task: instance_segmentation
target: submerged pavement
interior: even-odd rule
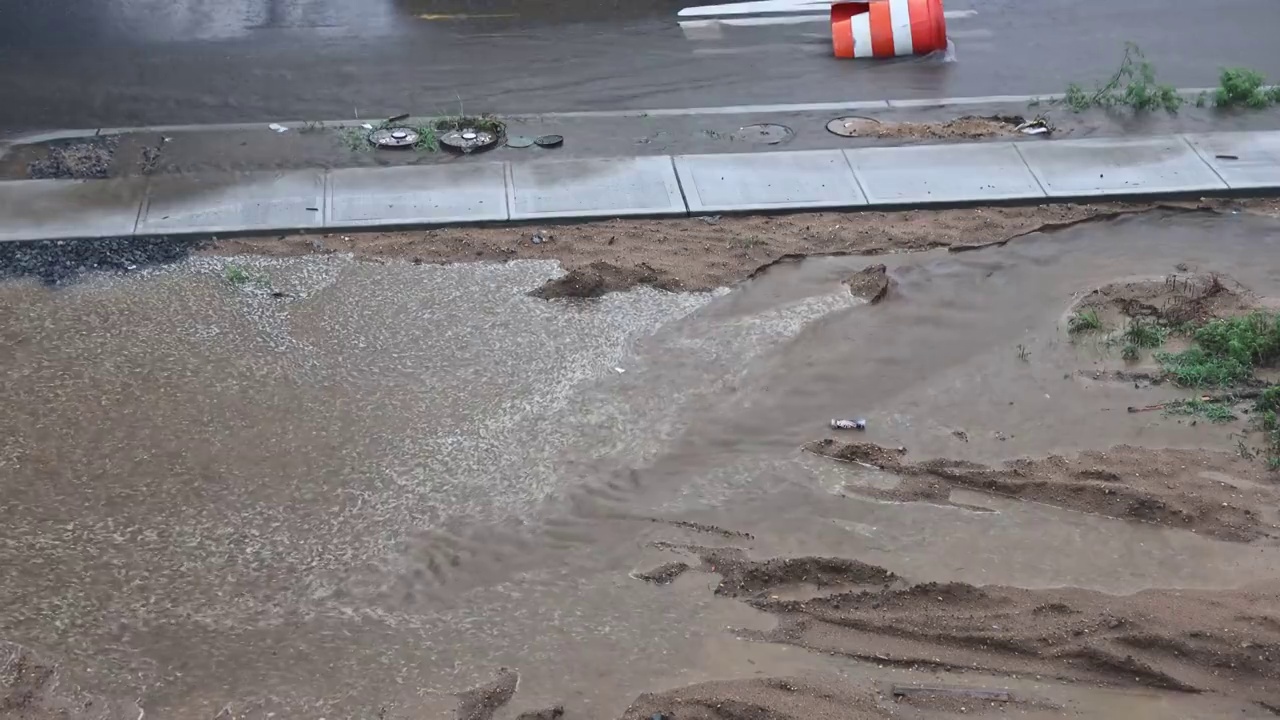
[[[239,0],[211,4],[197,0],[89,0],[73,4],[26,0],[0,1],[0,132],[78,127],[385,117],[400,114],[516,113],[924,98],[1062,92],[1071,81],[1089,86],[1114,74],[1127,40],[1143,47],[1160,81],[1182,87],[1213,86],[1222,67],[1242,66],[1280,77],[1272,30],[1280,23],[1280,7],[1268,0],[1223,0],[1209,4],[1156,0],[1048,0],[1040,2],[948,0],[955,62],[932,58],[868,62],[834,60],[825,9],[796,2],[745,25],[730,17],[703,17],[682,28],[677,12],[704,0],[587,1],[329,0]]]

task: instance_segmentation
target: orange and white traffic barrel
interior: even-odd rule
[[[876,0],[871,2],[845,2],[832,5],[830,15],[835,56],[839,58],[885,58],[899,56],[924,54],[945,49],[947,44],[944,12],[941,0]]]

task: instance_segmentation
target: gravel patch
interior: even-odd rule
[[[110,177],[111,167],[118,141],[114,136],[93,138],[85,141],[49,147],[47,155],[28,164],[28,176],[32,179],[98,179]]]
[[[173,239],[165,237],[135,238],[116,237],[95,239],[9,242],[0,243],[0,279],[35,278],[47,284],[58,284],[72,281],[85,272],[102,270],[113,271],[127,271],[146,266],[176,262],[183,259],[208,242],[201,240]]]

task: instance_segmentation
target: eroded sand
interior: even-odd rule
[[[437,266],[513,229],[456,231],[468,240],[414,265],[411,247],[370,243],[355,256],[274,240],[274,256],[202,256],[124,276],[97,275],[60,289],[19,282],[2,285],[5,384],[0,461],[0,628],[5,638],[0,715],[31,718],[265,718],[269,717],[733,719],[943,717],[1267,717],[1280,703],[1280,481],[1236,444],[1253,442],[1246,417],[1220,426],[1159,412],[1126,411],[1194,394],[1161,382],[1149,355],[1128,364],[1105,342],[1068,333],[1067,317],[1082,306],[1124,313],[1229,314],[1267,305],[1280,286],[1265,258],[1280,256],[1280,223],[1251,215],[1159,212],[1085,223],[1000,244],[1008,230],[933,235],[907,221],[863,227],[823,253],[875,249],[883,254],[776,263],[818,218],[776,218],[780,239],[699,259],[680,281],[695,288],[752,277],[728,293],[611,292],[592,300],[537,297],[562,272],[547,261]],[[674,277],[681,257],[660,244],[625,261],[652,262]],[[699,225],[724,245],[760,219]],[[1222,278],[1227,292],[1190,282],[1181,293],[1160,290],[1167,277]],[[663,224],[613,224],[633,249]],[[830,417],[867,417],[867,432],[835,434]],[[229,283],[230,266],[269,277],[261,287]],[[692,230],[664,236],[695,255]],[[605,248],[604,225],[574,226]],[[604,261],[591,245],[565,263]],[[959,254],[940,249],[954,243],[987,246]],[[240,240],[218,252],[256,247]]]

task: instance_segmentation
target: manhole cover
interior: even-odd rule
[[[789,140],[795,135],[789,127],[777,124],[757,124],[741,127],[730,135],[731,140],[748,142],[756,144],[773,145],[779,144]]]
[[[879,121],[872,118],[853,116],[835,118],[828,122],[826,127],[829,132],[845,137],[857,137],[872,131],[880,125]]]
[[[455,152],[466,153],[490,149],[497,144],[498,138],[495,133],[471,128],[463,128],[445,133],[439,139],[440,144],[446,148]]]
[[[535,141],[533,137],[529,136],[518,135],[509,137],[506,143],[508,147],[521,149],[523,148],[527,148],[533,145]]]
[[[551,134],[538,137],[535,141],[538,146],[544,148],[553,148],[560,147],[564,142],[564,137],[557,134]]]
[[[390,127],[376,130],[370,133],[369,141],[377,147],[395,149],[412,148],[418,141],[420,137],[418,131],[405,127]]]

